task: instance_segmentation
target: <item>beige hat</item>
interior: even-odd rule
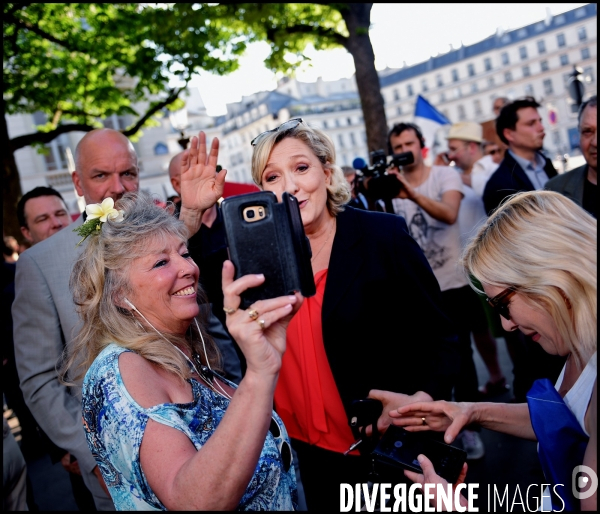
[[[480,143],[484,140],[482,136],[483,132],[481,125],[474,122],[460,122],[452,125],[446,136],[446,140],[452,139],[456,139]]]

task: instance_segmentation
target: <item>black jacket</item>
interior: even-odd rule
[[[526,173],[508,151],[497,169],[491,176],[486,184],[483,195],[483,201],[486,212],[490,215],[503,201],[506,197],[518,192],[527,191],[532,191],[536,189],[529,179]],[[557,173],[550,160],[544,156],[545,162],[544,170],[549,178],[556,177]]]
[[[337,229],[332,250],[322,308],[323,339],[330,366],[342,400],[347,411],[352,400],[366,397],[370,389],[380,389],[410,394],[423,389],[437,399],[449,399],[449,393],[458,365],[455,331],[442,310],[441,295],[439,285],[420,247],[409,234],[403,216],[347,208],[337,216]]]

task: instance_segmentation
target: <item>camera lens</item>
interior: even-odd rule
[[[251,219],[255,217],[255,213],[254,210],[248,210],[247,213],[247,218]]]

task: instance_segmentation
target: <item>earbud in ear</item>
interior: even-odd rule
[[[124,302],[128,304],[134,311],[137,310],[133,304],[126,298],[124,298]]]

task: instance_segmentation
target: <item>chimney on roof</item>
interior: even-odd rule
[[[544,22],[546,26],[549,26],[551,24],[553,16],[552,15],[550,7],[546,7],[546,16]]]

